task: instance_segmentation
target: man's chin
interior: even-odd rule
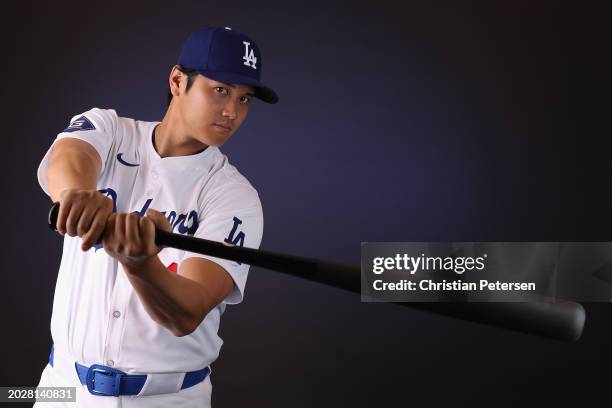
[[[206,135],[206,137],[201,138],[200,141],[206,145],[208,146],[219,147],[226,143],[230,138],[231,136],[231,132],[230,134],[226,136],[214,135]]]
[[[212,139],[209,138],[202,142],[204,144],[202,147],[202,149],[209,146],[214,147],[219,147],[223,145],[226,141],[226,139],[222,140],[218,140]]]

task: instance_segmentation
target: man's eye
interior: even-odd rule
[[[226,88],[222,87],[216,87],[215,90],[219,93],[223,94],[227,94],[228,92]]]
[[[249,96],[244,96],[242,97],[241,98],[241,102],[246,104],[250,102],[252,98]]]

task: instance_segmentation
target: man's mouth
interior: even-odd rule
[[[218,130],[223,132],[227,132],[231,131],[231,127],[228,127],[230,126],[215,123],[213,126]]]

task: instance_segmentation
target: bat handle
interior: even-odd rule
[[[51,230],[55,231],[57,228],[56,223],[57,225],[57,220],[59,212],[60,204],[59,202],[54,202],[49,212],[48,217],[48,224]]]
[[[54,202],[52,205],[48,214],[48,224],[51,230],[56,231],[57,229],[57,220],[59,212],[60,204],[59,202]],[[167,245],[169,240],[171,241],[171,238],[168,238],[170,234],[162,230],[156,229],[155,234],[156,232],[156,243],[159,245]]]

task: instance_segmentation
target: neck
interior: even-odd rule
[[[206,149],[208,146],[200,142],[195,138],[189,135],[185,128],[184,124],[175,113],[173,108],[173,104],[171,104],[163,118],[160,124],[156,127],[154,139],[155,143],[155,147],[160,157],[188,156],[199,153]]]

